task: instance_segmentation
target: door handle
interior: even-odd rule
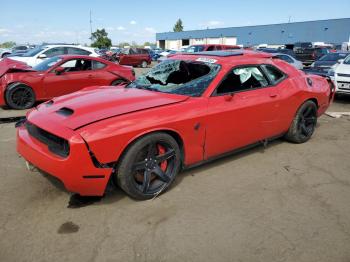
[[[89,74],[88,77],[91,78],[94,76],[91,74]]]
[[[272,98],[274,98],[278,96],[277,94],[270,94],[269,96]]]

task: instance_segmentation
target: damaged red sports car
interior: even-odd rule
[[[98,58],[88,56],[68,55],[66,56],[56,56],[48,59],[33,67],[31,67],[22,62],[16,61],[6,58],[0,62],[0,106],[6,105],[11,108],[16,109],[24,109],[31,108],[36,101],[44,101],[59,96],[74,92],[86,87],[94,85],[115,85],[129,82],[134,80],[134,73],[132,68],[123,66]]]
[[[156,66],[150,71],[133,82],[123,87],[93,87],[43,103],[28,113],[26,120],[17,124],[17,151],[31,164],[60,179],[68,190],[83,195],[103,195],[109,181],[118,185],[130,196],[137,199],[149,199],[166,190],[171,184],[181,169],[202,163],[245,147],[283,136],[286,140],[296,143],[308,142],[314,131],[318,117],[325,112],[332,101],[334,94],[334,87],[331,81],[316,75],[307,75],[281,60],[273,58],[268,54],[245,51],[222,51],[178,55]]]

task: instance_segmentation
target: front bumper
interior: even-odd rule
[[[341,94],[350,94],[350,77],[342,77],[336,76],[335,79],[336,93]]]
[[[67,190],[71,192],[77,193],[83,196],[102,196],[104,192],[112,172],[112,168],[108,168],[96,167],[93,162],[83,139],[78,134],[69,140],[70,146],[70,154],[65,158],[60,157],[51,152],[46,145],[31,136],[24,125],[22,125],[17,128],[17,151],[25,159],[36,167],[57,178],[62,182]]]

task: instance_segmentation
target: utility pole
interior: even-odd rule
[[[91,45],[92,43],[92,12],[90,9],[90,22],[89,20],[90,24],[90,35]]]

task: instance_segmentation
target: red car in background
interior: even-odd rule
[[[186,53],[190,53],[208,51],[218,51],[225,50],[242,49],[238,46],[236,45],[232,45],[214,44],[199,44],[195,45],[191,45],[187,48],[186,49]]]
[[[147,49],[139,48],[126,48],[121,50],[121,52],[115,55],[116,57],[116,61],[120,63],[119,64],[123,65],[136,66],[141,66],[142,68],[146,68],[152,62],[151,55],[150,55],[148,50]]]
[[[137,199],[147,199],[155,197],[169,187],[181,169],[206,162],[251,145],[262,143],[266,144],[268,140],[283,136],[286,140],[296,143],[303,143],[309,140],[314,132],[318,118],[326,111],[333,99],[335,90],[331,80],[315,75],[308,75],[282,60],[274,58],[270,54],[245,51],[220,51],[178,55],[155,66],[146,74],[126,86],[114,87],[91,87],[63,97],[59,97],[38,106],[30,111],[22,122],[17,123],[17,150],[29,163],[60,179],[68,190],[86,196],[90,195],[103,196],[109,180],[118,185],[130,196]]]
[[[0,106],[7,106],[14,109],[24,109],[31,108],[36,101],[44,101],[52,98],[74,92],[89,86],[110,85],[116,85],[134,80],[134,73],[132,68],[119,65],[102,59],[89,56],[65,55],[67,56],[58,56],[50,58],[33,67],[31,67],[22,62],[16,61],[6,58],[0,62]]]

